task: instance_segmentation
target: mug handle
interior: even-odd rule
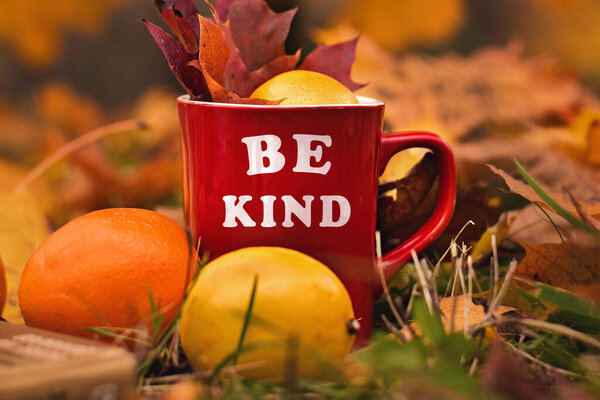
[[[439,192],[435,208],[431,216],[424,225],[405,241],[382,256],[381,268],[383,268],[384,276],[388,281],[411,257],[411,251],[419,252],[431,244],[438,235],[442,233],[448,224],[453,214],[456,197],[456,187],[457,181],[454,157],[450,147],[445,140],[434,134],[427,132],[402,132],[400,133],[391,133],[381,137],[379,161],[379,176],[383,173],[386,165],[394,154],[407,148],[420,147],[429,149],[436,155],[439,173]],[[379,285],[376,285],[376,292],[380,291]],[[375,276],[379,276],[377,270]]]

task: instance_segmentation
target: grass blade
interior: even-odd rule
[[[235,354],[234,355],[232,361],[233,365],[237,365],[238,358],[242,348],[244,339],[249,325],[253,308],[258,282],[258,275],[255,275],[248,305],[244,318],[243,324]]]
[[[239,356],[242,352],[249,350],[253,345],[243,348],[244,339],[251,319],[258,282],[258,273],[254,278],[250,298],[245,314],[244,319],[237,346],[235,352],[234,352],[226,357],[220,362],[215,367],[212,375],[211,380],[214,381],[222,369],[230,363],[235,366],[237,364]]]
[[[535,296],[540,300],[584,317],[600,320],[600,308],[598,304],[587,298],[578,295],[572,292],[541,283],[537,282],[531,282],[529,283],[540,291]]]
[[[158,312],[152,293],[150,286],[148,286],[148,293],[150,305],[151,312],[151,316],[153,327],[153,331],[154,335],[157,335],[159,331],[161,325],[164,318],[164,314]]]
[[[541,188],[541,187],[529,174],[522,165],[518,162],[516,158],[513,159],[521,175],[525,181],[546,204],[550,207],[558,214],[570,223],[574,227],[578,228],[592,234],[599,235],[599,233],[591,227],[572,215],[555,200]]]
[[[142,344],[143,346],[151,347],[152,343],[145,340],[134,337],[124,334],[109,331],[100,327],[84,327],[83,329],[94,333],[113,338]]]

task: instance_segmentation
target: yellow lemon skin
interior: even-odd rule
[[[200,273],[183,306],[180,327],[180,338],[183,349],[193,368],[197,370],[212,369],[236,350],[251,295],[254,278],[259,276],[250,322],[243,344],[244,351],[239,355],[238,364],[257,363],[256,367],[240,372],[245,378],[283,380],[287,369],[293,364],[297,377],[312,378],[323,377],[342,364],[354,341],[354,335],[348,332],[348,323],[355,318],[348,292],[334,273],[322,263],[298,251],[277,247],[248,247],[228,253],[207,264]]]
[[[342,84],[333,78],[318,72],[303,70],[292,70],[275,76],[258,87],[249,97],[273,101],[284,100],[278,105],[322,105],[345,104],[357,104],[358,100],[354,94]]]

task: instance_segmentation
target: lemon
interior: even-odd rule
[[[236,351],[252,291],[254,279],[258,277],[251,317],[237,364],[256,363],[254,368],[243,371],[242,375],[248,378],[283,380],[286,372],[291,366],[299,377],[323,377],[335,367],[339,367],[352,347],[356,331],[356,322],[348,292],[335,274],[322,263],[298,251],[277,247],[250,247],[228,253],[207,264],[200,273],[183,306],[180,328],[180,339],[184,351],[194,369],[214,369],[218,364]]]
[[[324,74],[312,71],[302,70],[292,70],[275,76],[258,87],[249,97],[275,101],[283,99],[280,105],[316,105],[339,104],[357,104],[358,100],[351,91],[338,81]]]

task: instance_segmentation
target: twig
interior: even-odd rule
[[[581,342],[595,348],[600,349],[600,341],[588,335],[565,326],[544,321],[506,317],[500,317],[495,321],[499,324],[511,324],[540,329],[566,336]]]
[[[473,266],[473,264],[472,259],[471,261],[467,263],[467,265],[469,269],[469,275],[472,275],[472,277],[474,280],[474,281],[479,293],[483,292],[483,290],[478,280],[475,272]]]
[[[44,159],[18,182],[14,189],[16,193],[22,192],[30,184],[39,177],[49,168],[54,164],[75,151],[100,139],[111,135],[145,128],[145,126],[141,121],[135,120],[126,120],[109,124],[86,133],[69,142],[62,146]]]
[[[473,376],[477,367],[479,360],[478,358],[474,358],[474,359],[469,369],[469,376]]]
[[[399,324],[403,329],[406,325],[399,313],[391,297],[387,283],[384,274],[382,264],[381,236],[379,231],[376,231],[375,239],[376,243],[377,268],[380,280],[386,300],[398,324]]]
[[[431,314],[434,312],[433,301],[429,290],[429,286],[426,279],[424,269],[418,259],[417,254],[414,250],[411,250],[411,254],[414,262],[418,280],[423,292],[423,296],[426,303]]]
[[[497,285],[499,281],[499,267],[497,247],[496,239],[496,235],[492,233],[491,240],[492,249],[493,263],[493,288],[492,299],[496,298],[497,292]]]
[[[488,308],[488,313],[493,314],[497,309],[500,305],[506,294],[509,288],[512,281],[512,278],[516,270],[518,264],[516,260],[512,260],[510,264],[509,263],[509,268],[499,292],[493,299],[491,303]]]
[[[452,286],[453,280],[452,278],[456,271],[456,262],[458,255],[458,248],[456,242],[452,242],[451,247],[450,245],[451,253],[451,262],[452,268],[448,282],[444,292],[444,297],[447,297],[449,293],[450,287]]]
[[[409,297],[409,301],[407,305],[406,312],[406,316],[410,315],[412,311],[412,307],[414,303],[414,300],[417,294],[418,290],[418,285],[414,285],[412,290],[411,292],[411,296]]]
[[[585,211],[584,211],[580,202],[576,200],[574,196],[570,192],[565,190],[570,199],[571,202],[575,208],[580,218],[583,222],[591,227],[600,233],[600,226],[599,222],[589,217]]]
[[[446,256],[451,250],[452,246],[452,244],[455,244],[459,237],[466,228],[470,225],[475,225],[475,224],[472,220],[468,220],[463,226],[456,236],[455,236],[451,242],[451,244],[441,257],[439,259],[433,269],[433,282],[435,282],[439,273],[439,270],[441,266],[443,260]]]
[[[389,330],[399,339],[404,343],[406,343],[407,339],[405,338],[403,333],[394,326],[385,315],[386,314],[381,314],[381,318],[384,323],[388,329]]]
[[[552,365],[542,361],[536,358],[525,351],[513,345],[506,340],[502,340],[502,343],[510,350],[529,360],[534,363],[539,365],[549,370],[554,371],[568,377],[581,377],[581,375]]]
[[[191,378],[202,379],[207,379],[211,377],[212,371],[207,370],[205,371],[201,371],[190,373],[179,374],[155,377],[147,378],[144,381],[144,385],[142,388],[146,389],[149,385],[156,384],[174,383]],[[222,372],[226,374],[250,370],[263,366],[266,362],[261,361],[249,363],[226,367],[222,369]]]
[[[467,336],[468,334],[470,307],[472,303],[472,296],[473,276],[472,257],[469,255],[467,259],[468,286],[466,298],[465,316],[464,335]]]

